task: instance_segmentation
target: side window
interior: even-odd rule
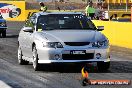
[[[25,26],[27,27],[31,27],[34,23],[35,25],[35,14],[33,14],[27,18],[29,19],[27,21],[26,19]]]
[[[30,27],[29,22],[29,20],[26,20],[25,25],[25,27]]]
[[[37,12],[29,12],[28,15],[27,19],[28,19],[35,13]]]
[[[30,17],[30,22],[33,23],[34,26],[36,23],[36,15],[34,15]]]
[[[26,21],[25,26],[29,27],[33,27],[31,28],[34,30],[36,29],[34,28],[36,24],[36,15],[34,14]]]
[[[33,18],[34,18],[36,12],[30,12],[28,13],[27,22],[26,20],[25,24],[28,24],[30,19]]]

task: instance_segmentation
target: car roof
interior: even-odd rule
[[[36,12],[38,13],[34,13],[38,16],[44,15],[55,14],[74,14],[72,15],[80,14],[84,14],[81,12]]]

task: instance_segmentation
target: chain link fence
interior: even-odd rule
[[[58,6],[61,10],[68,10],[81,9],[85,9],[86,5],[86,3],[72,3],[66,2],[68,3],[60,2],[45,2],[45,4],[48,8],[50,10],[57,10]],[[31,9],[29,10],[36,9],[40,9],[40,6],[38,2],[31,2],[33,3],[29,2],[26,2],[26,8],[27,10]]]

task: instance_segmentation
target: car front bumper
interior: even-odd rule
[[[60,47],[60,49],[56,48],[58,49],[50,48],[43,48],[37,47],[38,57],[39,58],[38,63],[42,63],[40,64],[45,63],[72,63],[85,62],[83,63],[87,62],[85,63],[92,62],[100,62],[98,61],[105,62],[109,62],[110,60],[109,47],[94,48],[90,47],[92,48],[80,47],[65,47],[61,49]],[[65,59],[63,55],[68,55],[70,58],[71,53],[70,52],[73,51],[87,51],[84,53],[88,54],[92,54],[93,56],[91,59],[88,55],[87,57],[83,57],[83,56],[84,55],[79,54],[79,56],[82,56],[82,57],[80,57],[76,56],[71,59],[66,58]],[[101,55],[100,58],[97,58],[97,54],[100,54]],[[58,55],[57,57],[55,56]],[[86,58],[88,57],[88,59]]]
[[[9,27],[4,26],[6,27],[0,26],[0,29],[7,29]]]

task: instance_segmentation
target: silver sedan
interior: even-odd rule
[[[99,70],[106,70],[109,68],[110,64],[109,46],[109,42],[107,38],[101,33],[99,31],[103,30],[103,26],[96,28],[93,22],[86,17],[86,16],[81,13],[77,12],[55,12],[50,13],[42,12],[32,14],[32,15],[26,22],[23,28],[21,29],[18,40],[18,60],[19,64],[27,64],[32,61],[34,69],[38,71],[40,64],[53,63],[82,63],[97,62],[97,65]]]

